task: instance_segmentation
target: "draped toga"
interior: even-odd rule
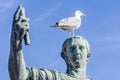
[[[65,73],[61,73],[54,70],[44,69],[39,69],[39,70],[32,67],[33,68],[27,68],[27,69],[29,72],[29,76],[27,80],[83,80],[79,78],[79,79],[71,76]]]

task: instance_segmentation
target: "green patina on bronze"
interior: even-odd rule
[[[9,65],[9,71],[10,79],[13,80],[92,80],[91,78],[87,78],[86,75],[86,64],[90,55],[90,48],[88,43],[86,39],[80,36],[76,36],[66,39],[64,43],[63,43],[61,55],[64,60],[65,60],[67,67],[66,73],[64,73],[58,72],[54,70],[44,69],[36,69],[33,67],[27,67],[26,68],[25,63],[22,50],[22,40],[24,39],[26,45],[30,44],[29,33],[28,35],[29,29],[29,20],[30,19],[26,18],[24,8],[21,6],[20,5],[15,13],[13,20],[12,30],[11,30],[10,47],[10,51],[9,62],[8,67]]]

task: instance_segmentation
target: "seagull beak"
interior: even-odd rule
[[[86,14],[82,13],[81,17],[82,16],[86,16]]]

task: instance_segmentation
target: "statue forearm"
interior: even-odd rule
[[[10,49],[9,64],[9,71],[11,79],[12,80],[22,80],[26,79],[26,74],[27,76],[26,71],[25,63],[22,51],[22,40],[18,40],[12,39],[12,38],[11,36],[10,45]]]
[[[13,18],[13,23],[11,32],[10,45],[10,49],[9,64],[9,72],[11,80],[26,80],[28,72],[27,74],[26,69],[26,68],[24,59],[22,51],[22,40],[24,39],[26,44],[28,44],[26,45],[30,44],[29,35],[28,37],[29,25],[29,19],[25,17],[25,12],[24,8],[20,5],[16,11]]]

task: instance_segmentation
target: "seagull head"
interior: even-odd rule
[[[75,12],[75,18],[76,16],[79,20],[80,16],[87,16],[79,10],[78,10],[76,11]]]

